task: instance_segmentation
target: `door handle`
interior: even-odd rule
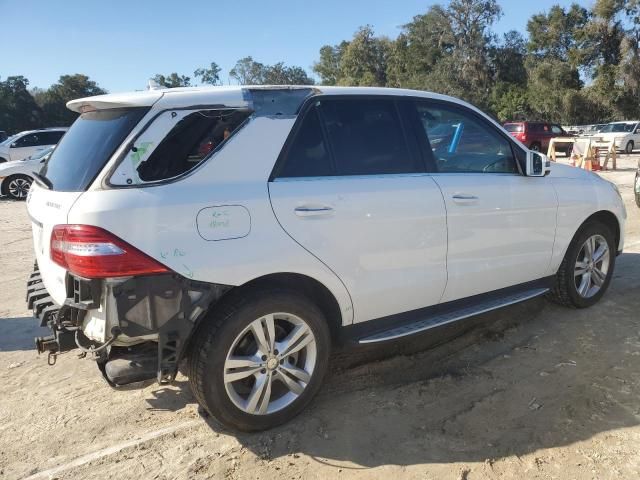
[[[315,207],[307,206],[301,206],[294,209],[295,214],[300,217],[320,216],[327,215],[331,214],[333,212],[333,208],[326,206],[319,206]]]
[[[454,194],[452,197],[455,203],[474,203],[478,201],[478,197],[474,195],[464,194]]]

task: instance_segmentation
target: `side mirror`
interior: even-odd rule
[[[526,169],[525,173],[527,177],[528,176],[541,177],[547,175],[550,171],[550,161],[547,156],[538,152],[533,151],[529,150],[527,154],[526,161]]]
[[[16,148],[18,147],[18,143],[17,142],[13,142],[12,144],[11,142],[10,148]]]

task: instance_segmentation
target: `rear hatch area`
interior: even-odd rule
[[[49,294],[57,305],[62,305],[67,297],[66,284],[66,270],[51,260],[50,249],[53,226],[67,223],[69,213],[73,205],[88,188],[113,154],[149,109],[144,107],[134,108],[114,108],[106,110],[93,110],[82,113],[61,141],[39,172],[34,172],[35,181],[27,199],[27,208],[31,220],[35,255],[41,278]]]

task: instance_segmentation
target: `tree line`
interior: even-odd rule
[[[544,120],[568,124],[579,124],[640,117],[640,0],[596,0],[590,10],[575,3],[566,8],[556,5],[547,12],[533,15],[527,22],[527,37],[516,31],[510,31],[500,37],[491,30],[503,13],[497,0],[452,0],[446,5],[435,5],[402,27],[400,34],[394,39],[376,35],[370,26],[361,27],[352,38],[335,45],[325,45],[320,50],[320,58],[313,66],[322,83],[345,85],[370,85],[411,88],[448,94],[467,100],[501,120],[516,119]]]
[[[446,4],[433,5],[403,26],[396,38],[376,35],[370,25],[360,27],[351,38],[334,45],[323,45],[312,69],[322,85],[380,86],[419,89],[452,95],[471,102],[502,121],[510,119],[544,120],[568,124],[581,124],[623,119],[640,118],[640,0],[596,0],[590,9],[575,3],[566,8],[556,5],[546,12],[533,15],[527,22],[526,34],[512,30],[499,37],[492,29],[503,13],[497,0],[451,0]],[[0,130],[11,132],[46,126],[67,126],[77,115],[65,108],[66,102],[76,98],[106,93],[96,82],[81,74],[61,76],[58,82],[47,89],[29,88],[29,80],[22,76],[11,76],[0,82]],[[315,80],[304,68],[279,62],[273,65],[263,64],[250,56],[240,59],[230,71],[227,81],[239,84],[314,84]],[[196,69],[191,76],[177,73],[157,74],[151,78],[158,86],[170,88],[198,84],[223,85],[220,67],[212,61],[208,66]]]

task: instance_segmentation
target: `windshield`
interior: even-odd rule
[[[10,144],[14,140],[17,135],[13,135],[5,139],[4,141],[0,142],[0,145],[6,145]]]
[[[127,109],[112,109],[83,113],[75,122],[59,143],[45,164],[40,173],[52,183],[52,190],[61,191],[85,191],[114,152],[146,113],[149,108],[129,108]]]
[[[604,126],[600,131],[601,133],[622,132],[629,132],[633,130],[634,124],[620,123],[612,123]]]
[[[509,132],[522,132],[523,130],[523,124],[517,123],[508,123],[504,125],[504,128]]]

